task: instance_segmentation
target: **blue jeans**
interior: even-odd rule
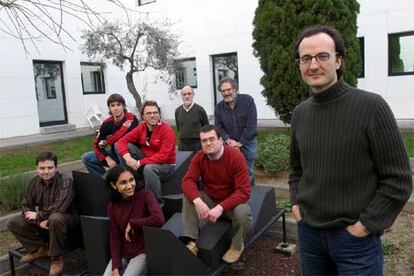
[[[365,237],[356,237],[349,233],[346,229],[334,230],[325,230],[312,227],[304,222],[298,223],[298,234],[300,246],[301,267],[303,275],[383,275],[383,255],[381,243],[379,235],[369,235]]]
[[[82,160],[89,173],[90,173],[98,177],[102,177],[106,172],[105,168],[101,163],[93,150],[89,152],[87,152],[82,155]],[[115,162],[119,164],[120,162],[118,156],[111,151],[107,151],[107,153]]]
[[[254,163],[256,158],[257,146],[257,142],[256,137],[255,139],[247,143],[243,144],[244,145],[240,148],[246,160],[250,176],[254,175]]]

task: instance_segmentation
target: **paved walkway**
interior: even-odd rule
[[[45,144],[58,141],[65,140],[77,137],[81,137],[90,135],[94,134],[94,129],[87,127],[89,128],[80,128],[73,131],[62,132],[47,134],[39,134],[0,139],[0,152],[18,149],[26,148],[33,145]]]

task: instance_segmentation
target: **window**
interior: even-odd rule
[[[50,77],[48,77],[43,79],[44,81],[45,90],[46,90],[47,99],[56,99],[56,93],[55,80]]]
[[[196,59],[194,58],[189,58],[185,59],[181,59],[176,61],[176,68],[175,75],[176,85],[176,89],[179,90],[183,87],[187,85],[191,86],[193,88],[197,88],[197,78]]]
[[[238,84],[238,62],[237,53],[236,52],[232,53],[227,53],[215,55],[212,56],[213,74],[213,84],[215,93],[214,94],[214,104],[216,104],[223,99],[220,91],[217,90],[217,85],[223,78],[228,77],[234,79]]]
[[[91,63],[81,62],[81,78],[82,82],[83,94],[105,94],[104,77],[103,72],[104,64],[95,63]]]
[[[140,6],[151,3],[157,1],[155,0],[137,0],[137,5]]]
[[[388,59],[389,67],[388,65],[389,76],[408,75],[414,74],[414,31],[410,31],[412,32],[407,32],[388,35],[388,42],[389,52]]]
[[[365,76],[365,57],[364,53],[365,49],[364,41],[364,37],[361,37],[357,39],[359,40],[360,54],[361,70],[359,75],[358,78],[364,78]]]

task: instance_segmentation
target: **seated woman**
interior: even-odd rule
[[[153,193],[143,189],[135,190],[136,185],[133,170],[127,166],[117,165],[108,171],[106,178],[107,187],[110,192],[110,202],[107,210],[110,228],[109,232],[111,255],[111,259],[103,275],[121,275],[146,275],[146,258],[144,248],[144,243],[142,226],[161,227],[164,222],[164,217],[160,207]]]

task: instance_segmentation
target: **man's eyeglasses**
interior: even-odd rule
[[[159,112],[157,111],[153,111],[155,112],[147,112],[146,111],[145,116],[158,115],[159,115]]]
[[[331,56],[334,56],[338,54],[337,52],[327,53],[329,52],[322,52],[315,55],[305,55],[300,57],[297,61],[300,65],[310,65],[314,57],[316,61],[320,63],[321,62],[325,62],[329,60]]]
[[[203,144],[207,144],[209,142],[211,143],[215,141],[217,138],[213,136],[214,137],[210,137],[203,139],[201,139],[201,143]]]

